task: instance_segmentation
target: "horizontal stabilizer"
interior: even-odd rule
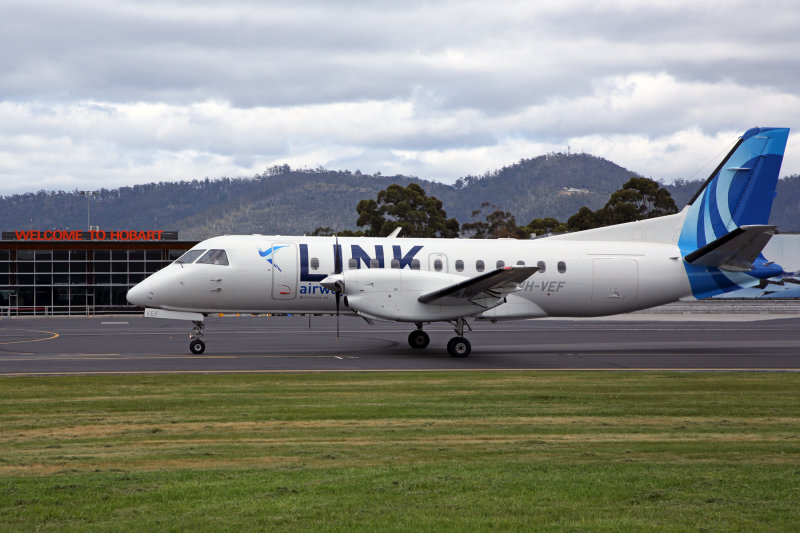
[[[694,265],[719,268],[732,271],[748,271],[754,268],[753,264],[774,233],[776,226],[768,225],[745,225],[735,229],[719,238],[688,254],[683,259],[688,263]]]
[[[460,299],[472,299],[486,292],[485,296],[499,298],[511,292],[518,290],[519,284],[538,271],[539,267],[521,266],[508,266],[491,271],[443,288],[424,294],[418,298],[419,302],[427,304],[445,297]]]

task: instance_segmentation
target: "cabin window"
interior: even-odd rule
[[[310,266],[312,270],[318,270],[319,268],[319,259],[315,257],[314,257],[310,259]]]
[[[370,259],[370,268],[379,268],[379,262],[377,258],[374,258]]]
[[[455,267],[456,271],[461,272],[464,270],[464,264],[463,260],[459,260],[461,259],[455,261]]]
[[[537,264],[538,269],[538,273],[544,273],[546,270],[546,265],[544,261],[538,261]]]
[[[411,262],[411,266],[412,270],[420,270],[420,263],[419,259],[413,259]]]
[[[356,269],[358,266],[358,262],[356,258],[352,258],[352,256],[348,261],[348,268],[351,269]]]
[[[516,265],[521,266],[525,266],[525,261],[521,260],[518,260],[516,263]]]
[[[400,263],[399,259],[395,258],[394,257],[391,261],[391,268],[395,269],[399,269],[400,267]]]
[[[477,260],[476,263],[476,268],[477,272],[483,272],[485,269],[485,264],[483,260]]]
[[[207,250],[203,249],[193,249],[188,251],[175,260],[176,263],[182,263],[187,264],[192,263],[201,255]],[[97,259],[97,252],[95,252],[95,256]]]
[[[564,261],[559,261],[557,264],[557,268],[559,273],[565,273],[566,271],[566,265]]]
[[[442,271],[443,267],[443,263],[442,260],[437,258],[437,259],[434,260],[434,270],[438,272]]]
[[[499,269],[504,267],[505,266],[505,262],[502,260],[498,260],[496,263],[496,268],[498,268]]]
[[[197,262],[199,264],[207,264],[225,266],[229,265],[228,259],[225,250],[217,249],[211,249],[206,252]]]

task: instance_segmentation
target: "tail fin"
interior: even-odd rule
[[[703,298],[751,285],[761,279],[779,274],[783,271],[778,265],[773,265],[759,255],[750,268],[725,268],[731,262],[718,251],[724,247],[730,248],[734,242],[749,242],[746,255],[757,255],[761,251],[753,248],[755,242],[766,244],[767,239],[746,237],[749,232],[755,237],[759,232],[770,231],[766,228],[773,202],[780,169],[789,132],[789,128],[752,128],[744,134],[688,204],[678,243],[684,257],[694,297]],[[715,264],[700,260],[700,256],[724,262]],[[754,226],[742,235],[739,228]],[[735,239],[725,237],[732,232],[736,232]]]
[[[688,213],[681,232],[679,245],[684,255],[700,248],[741,226],[767,224],[775,195],[778,177],[789,132],[789,128],[752,128],[745,133],[688,204]]]

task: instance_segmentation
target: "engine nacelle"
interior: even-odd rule
[[[482,299],[479,305],[465,300],[447,300],[445,304],[440,301],[424,304],[417,300],[421,295],[464,281],[467,277],[435,272],[399,269],[358,269],[347,271],[329,278],[336,278],[326,284],[332,285],[340,281],[343,294],[350,309],[364,317],[409,322],[422,322],[452,320],[461,317],[479,314],[504,301],[499,299],[489,305]],[[327,280],[322,281],[325,286]]]

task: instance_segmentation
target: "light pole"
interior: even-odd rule
[[[85,195],[87,198],[87,231],[91,231],[90,218],[90,201],[92,196],[96,196],[98,193],[98,191],[79,191],[81,195]]]

